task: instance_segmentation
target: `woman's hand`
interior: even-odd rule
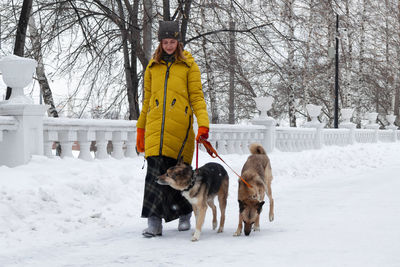
[[[196,137],[196,141],[199,141],[200,137],[203,137],[201,138],[207,140],[209,135],[209,128],[202,126],[200,126],[198,130],[198,133]]]
[[[143,152],[145,151],[144,147],[145,137],[145,129],[139,128],[137,128],[136,144],[136,148],[139,153]]]

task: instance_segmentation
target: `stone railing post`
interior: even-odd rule
[[[266,150],[268,152],[272,152],[274,150],[275,146],[275,134],[276,127],[275,129],[276,122],[273,118],[269,117],[267,113],[271,108],[272,107],[273,99],[270,95],[269,97],[258,97],[252,98],[255,100],[257,108],[261,112],[258,118],[251,120],[252,124],[257,125],[261,125],[265,126],[265,130],[264,139],[262,140],[262,144]]]
[[[88,161],[94,160],[90,152],[91,143],[95,138],[95,132],[90,130],[79,130],[77,134],[77,138],[79,143],[80,148],[80,152],[78,158],[81,159]]]
[[[72,151],[72,147],[75,140],[77,140],[77,133],[76,131],[68,130],[64,130],[59,132],[59,138],[61,146],[61,158],[68,157],[73,157]]]
[[[389,125],[384,128],[394,131],[393,132],[392,141],[395,142],[397,141],[397,133],[396,131],[398,127],[395,124],[394,126],[394,122],[396,118],[396,116],[391,114],[390,115],[386,115],[386,117],[389,123]]]
[[[324,143],[324,140],[322,131],[325,126],[325,123],[317,122],[310,123],[312,122],[308,123],[304,123],[303,127],[308,128],[315,128],[316,130],[314,140],[314,149],[321,149]]]
[[[112,133],[112,140],[113,148],[112,157],[113,157],[117,159],[121,159],[124,157],[123,146],[124,140],[128,139],[127,138],[127,132],[123,131],[116,131]]]
[[[126,154],[125,152],[126,157],[132,158],[137,156],[136,149],[135,150],[136,144],[136,131],[129,131],[128,133],[126,145]]]
[[[338,128],[349,129],[349,135],[347,141],[348,144],[354,144],[356,141],[355,134],[356,124],[349,122],[345,123],[340,123]]]
[[[45,130],[43,134],[44,134],[43,143],[44,141],[44,155],[48,157],[53,157],[52,149],[54,142],[58,140],[58,135],[56,131]]]
[[[0,150],[2,155],[0,164],[4,164],[7,166],[12,167],[27,163],[33,154],[39,155],[43,155],[43,118],[45,114],[46,107],[42,105],[34,105],[33,100],[29,97],[24,95],[24,88],[32,82],[32,76],[37,64],[35,60],[12,55],[4,57],[0,61],[0,68],[4,82],[8,86],[12,88],[12,92],[10,100],[0,101],[0,116],[5,116],[14,117],[18,122],[17,130],[4,133],[3,140],[0,144]]]
[[[376,143],[377,143],[379,138],[378,134],[379,126],[380,128],[379,124],[376,123],[376,118],[377,120],[378,113],[374,112],[372,112],[367,114],[369,122],[370,123],[365,126],[366,129],[370,129],[375,130],[373,142]]]
[[[322,107],[322,106],[315,105],[311,104],[307,104],[309,105],[306,105],[307,110],[311,118],[311,121],[307,122],[303,125],[303,127],[308,128],[315,128],[316,130],[314,141],[314,148],[317,149],[321,149],[324,143],[323,135],[322,130],[325,126],[325,123],[323,123],[319,122],[318,117],[321,111]]]
[[[95,154],[97,159],[105,159],[109,157],[107,152],[107,148],[108,140],[111,140],[112,138],[112,133],[110,132],[100,131],[96,131],[96,147],[97,149],[96,154]]]
[[[351,122],[350,121],[351,118],[354,112],[354,109],[352,108],[345,108],[341,109],[341,117],[343,121],[339,124],[339,128],[342,128],[349,129],[348,145],[349,144],[354,144],[355,142],[355,134],[356,124]]]
[[[262,143],[262,144],[268,153],[273,151],[275,147],[276,121],[272,118],[268,117],[263,119],[258,118],[251,121],[253,125],[261,125],[265,126],[264,140],[263,138]]]
[[[397,142],[397,129],[398,127],[394,125],[389,125],[391,126],[386,126],[386,129],[391,130],[392,130],[392,140],[393,142]]]

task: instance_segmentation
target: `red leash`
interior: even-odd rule
[[[196,141],[196,171],[198,168],[198,157],[199,143],[203,144],[208,153],[212,158],[216,158],[217,157],[228,167],[237,175],[248,188],[252,188],[252,186],[244,179],[231,168],[218,154],[216,150],[212,147],[211,143],[206,140],[200,136],[199,139],[199,141]]]

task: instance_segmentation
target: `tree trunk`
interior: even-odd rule
[[[164,21],[169,21],[170,19],[170,5],[169,0],[163,0],[163,17]]]
[[[314,9],[313,11],[314,6],[314,2],[315,1],[311,0],[309,4],[309,14],[306,23],[306,30],[308,31],[307,38],[305,45],[306,46],[305,51],[303,70],[303,74],[302,85],[304,89],[303,98],[303,108],[306,113],[306,106],[309,102],[310,98],[309,94],[310,80],[310,55],[311,39],[313,31],[312,22],[313,24]]]
[[[41,40],[36,26],[35,21],[32,15],[29,20],[29,25],[30,39],[32,44],[33,52],[35,59],[38,63],[36,70],[36,73],[42,95],[43,95],[44,103],[49,106],[47,111],[49,116],[54,117],[59,117],[58,113],[55,107],[51,89],[50,88],[45,72],[43,61],[43,56],[41,50]]]
[[[346,79],[345,83],[343,87],[345,91],[344,100],[342,103],[342,108],[346,107],[350,108],[353,106],[352,99],[352,92],[353,87],[351,84],[352,79],[352,75],[353,57],[352,58],[353,48],[352,42],[353,38],[353,29],[354,28],[350,27],[349,18],[351,17],[350,10],[350,5],[349,0],[346,0],[345,4],[346,6],[346,19],[347,23],[346,27],[347,31],[347,46],[345,59],[346,67]]]
[[[288,73],[289,105],[289,121],[291,127],[296,127],[296,114],[295,116],[296,109],[295,105],[294,72],[294,48],[292,43],[295,38],[294,34],[293,11],[293,1],[287,1],[286,7],[286,13],[288,21],[289,32],[288,33],[290,40],[287,41],[288,49]]]
[[[25,45],[26,33],[28,25],[28,23],[32,8],[32,1],[34,0],[24,0],[23,3],[18,25],[15,42],[14,51],[14,55],[15,55],[23,57],[24,55],[24,49]],[[12,90],[10,87],[7,87],[6,98],[4,99],[8,100],[11,96]]]
[[[181,29],[181,40],[184,44],[185,43],[186,37],[187,27],[190,13],[191,5],[192,1],[190,0],[186,0],[185,2],[182,20]]]
[[[153,7],[152,0],[143,0],[144,13],[143,22],[143,49],[145,56],[146,61],[147,61],[143,67],[145,68],[147,65],[151,57],[152,47],[152,23],[153,19],[152,17],[153,11]]]
[[[119,21],[118,25],[121,32],[123,57],[124,59],[124,65],[125,75],[127,90],[127,95],[129,106],[129,119],[134,120],[138,119],[140,111],[139,112],[138,97],[138,85],[137,62],[138,39],[139,37],[137,33],[138,23],[138,8],[139,0],[135,0],[132,6],[130,6],[129,1],[124,1],[126,7],[129,11],[129,20],[127,21],[125,17],[123,5],[121,0],[117,1],[119,16]]]
[[[143,19],[143,49],[145,60],[145,61],[142,65],[143,70],[145,70],[151,58],[152,46],[152,28],[153,16],[152,18],[153,11],[153,7],[152,0],[143,0],[143,6],[144,10]],[[142,93],[141,91],[142,101],[144,97],[144,88],[143,86],[142,88]],[[143,71],[142,79],[144,80],[144,74],[145,72]],[[144,86],[144,82],[143,85]]]
[[[235,67],[236,63],[235,40],[235,23],[232,19],[229,24],[229,50],[230,48],[229,55],[229,94],[228,113],[229,111],[228,118],[228,123],[230,124],[234,124],[235,122],[235,101],[234,103],[235,95]]]
[[[355,116],[356,122],[361,125],[361,122],[363,114],[363,109],[361,105],[364,92],[366,88],[365,73],[364,74],[365,66],[365,55],[366,41],[365,32],[366,28],[367,20],[366,12],[367,8],[366,0],[362,0],[360,10],[361,8],[361,18],[359,34],[360,33],[359,53],[359,57],[358,61],[359,63],[357,75],[358,77],[358,85],[355,94],[356,94],[355,107],[356,105]]]
[[[206,37],[203,37],[202,43],[202,47],[204,55],[205,67],[207,80],[208,94],[210,103],[211,115],[211,123],[216,124],[219,122],[219,117],[216,100],[215,83],[215,79],[212,67],[212,60],[207,47],[207,41]],[[205,11],[204,7],[201,7],[201,23],[202,27],[205,25],[206,21]],[[203,6],[206,2],[203,0],[202,2]]]
[[[395,88],[394,107],[394,113],[397,117],[396,116],[397,125],[399,125],[400,120],[399,116],[400,102],[400,75],[399,71],[400,61],[400,47],[396,45],[397,51],[397,60],[396,64],[397,66],[396,70],[397,70],[395,82]],[[397,28],[398,38],[400,41],[400,0],[398,0],[397,13]]]
[[[138,41],[140,37],[140,33],[138,29],[138,16],[139,0],[134,0],[133,8],[134,12],[133,16],[130,19],[132,26],[129,27],[130,37],[129,41],[131,48],[130,54],[131,52],[131,77],[132,85],[131,90],[128,90],[128,99],[130,99],[130,108],[131,110],[129,120],[137,120],[140,114],[138,98],[139,81],[138,68],[137,70],[138,57],[139,43]]]
[[[385,24],[385,52],[386,70],[387,74],[385,78],[385,84],[384,82],[385,92],[389,92],[391,91],[390,95],[394,97],[394,90],[392,87],[392,73],[391,68],[392,64],[391,59],[390,52],[389,48],[391,39],[392,38],[391,33],[389,27],[391,26],[389,20],[390,13],[389,10],[390,6],[388,0],[385,0],[386,9]]]

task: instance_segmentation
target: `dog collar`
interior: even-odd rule
[[[182,191],[189,191],[194,185],[196,181],[197,177],[197,171],[194,171],[192,174],[191,178],[191,182],[187,188]]]

